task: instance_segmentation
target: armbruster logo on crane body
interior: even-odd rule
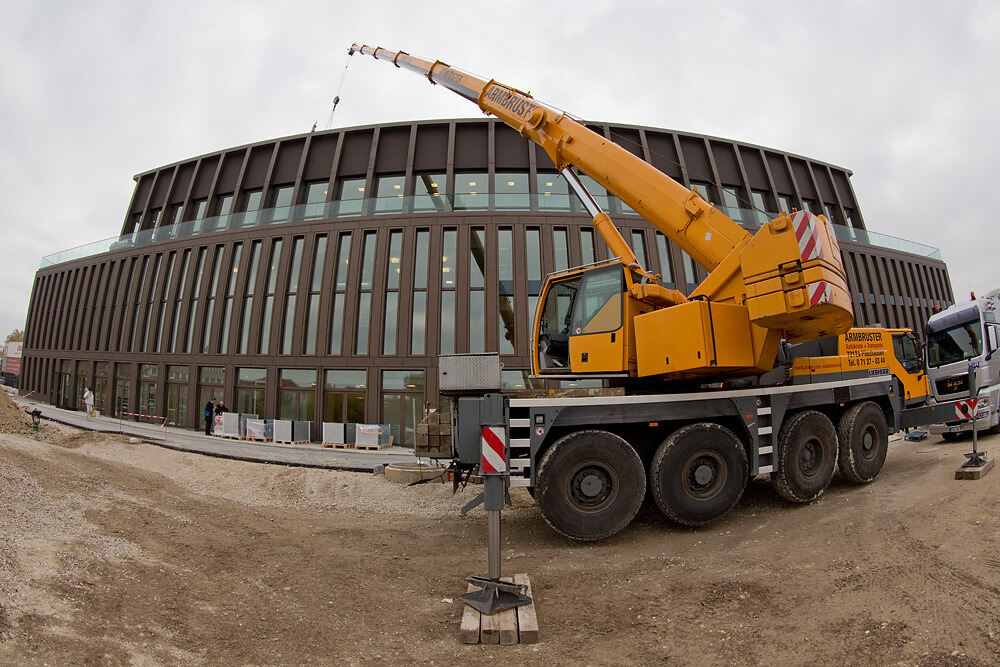
[[[531,114],[538,106],[522,96],[512,91],[497,85],[491,85],[484,96],[484,99],[514,114],[523,118],[529,118]]]

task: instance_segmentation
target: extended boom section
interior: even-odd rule
[[[446,64],[380,48],[354,44],[352,50],[418,73],[471,101],[543,148],[583,200],[597,229],[620,266],[616,269],[605,266],[579,268],[547,278],[540,297],[533,338],[533,369],[536,374],[659,377],[665,379],[714,378],[756,374],[772,369],[781,337],[796,342],[845,333],[853,324],[853,312],[840,252],[830,222],[805,211],[781,214],[752,235],[706,200],[635,155],[559,111],[541,104],[526,92],[458,70]],[[635,255],[608,216],[585,195],[571,168],[581,170],[637,212],[711,273],[688,297],[659,285],[656,277],[637,263]]]

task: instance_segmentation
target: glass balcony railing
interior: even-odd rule
[[[437,214],[468,211],[497,211],[584,212],[580,203],[566,195],[553,197],[533,194],[466,194],[451,197],[426,195],[333,201],[234,213],[178,223],[105,239],[47,255],[40,261],[43,268],[124,248],[131,248],[169,240],[191,237],[227,230],[238,230],[292,222],[315,220],[342,219],[361,216]],[[838,239],[876,246],[940,260],[940,250],[923,244],[869,231],[834,225]],[[751,232],[778,214],[748,209],[738,209],[719,206],[720,210]],[[601,201],[613,216],[631,216],[636,214],[627,205],[611,197],[602,196]]]

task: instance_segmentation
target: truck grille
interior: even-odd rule
[[[968,375],[954,376],[937,380],[935,383],[938,395],[948,395],[958,393],[968,393]]]

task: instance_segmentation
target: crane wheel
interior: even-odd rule
[[[597,430],[585,430],[568,434],[557,441],[545,452],[539,463],[534,490],[534,497],[545,520],[556,531],[570,538],[586,541],[604,539],[624,529],[638,513],[645,496],[646,478],[643,463],[634,448],[622,438],[609,432]]]
[[[882,469],[888,449],[888,430],[885,415],[876,403],[866,401],[852,406],[844,412],[839,421],[838,428],[839,451],[838,464],[841,474],[849,481],[856,484],[868,483],[875,479]]]
[[[771,475],[772,482],[779,495],[792,502],[805,503],[815,500],[825,491],[833,477],[838,457],[838,444],[837,433],[830,419],[822,413],[814,410],[805,410],[788,418],[779,433],[777,448],[777,463]]]
[[[728,429],[715,423],[696,423],[684,426],[667,437],[656,451],[650,467],[651,490],[656,505],[665,516],[677,523],[688,526],[702,526],[726,514],[740,501],[748,480],[748,461],[742,442]]]

